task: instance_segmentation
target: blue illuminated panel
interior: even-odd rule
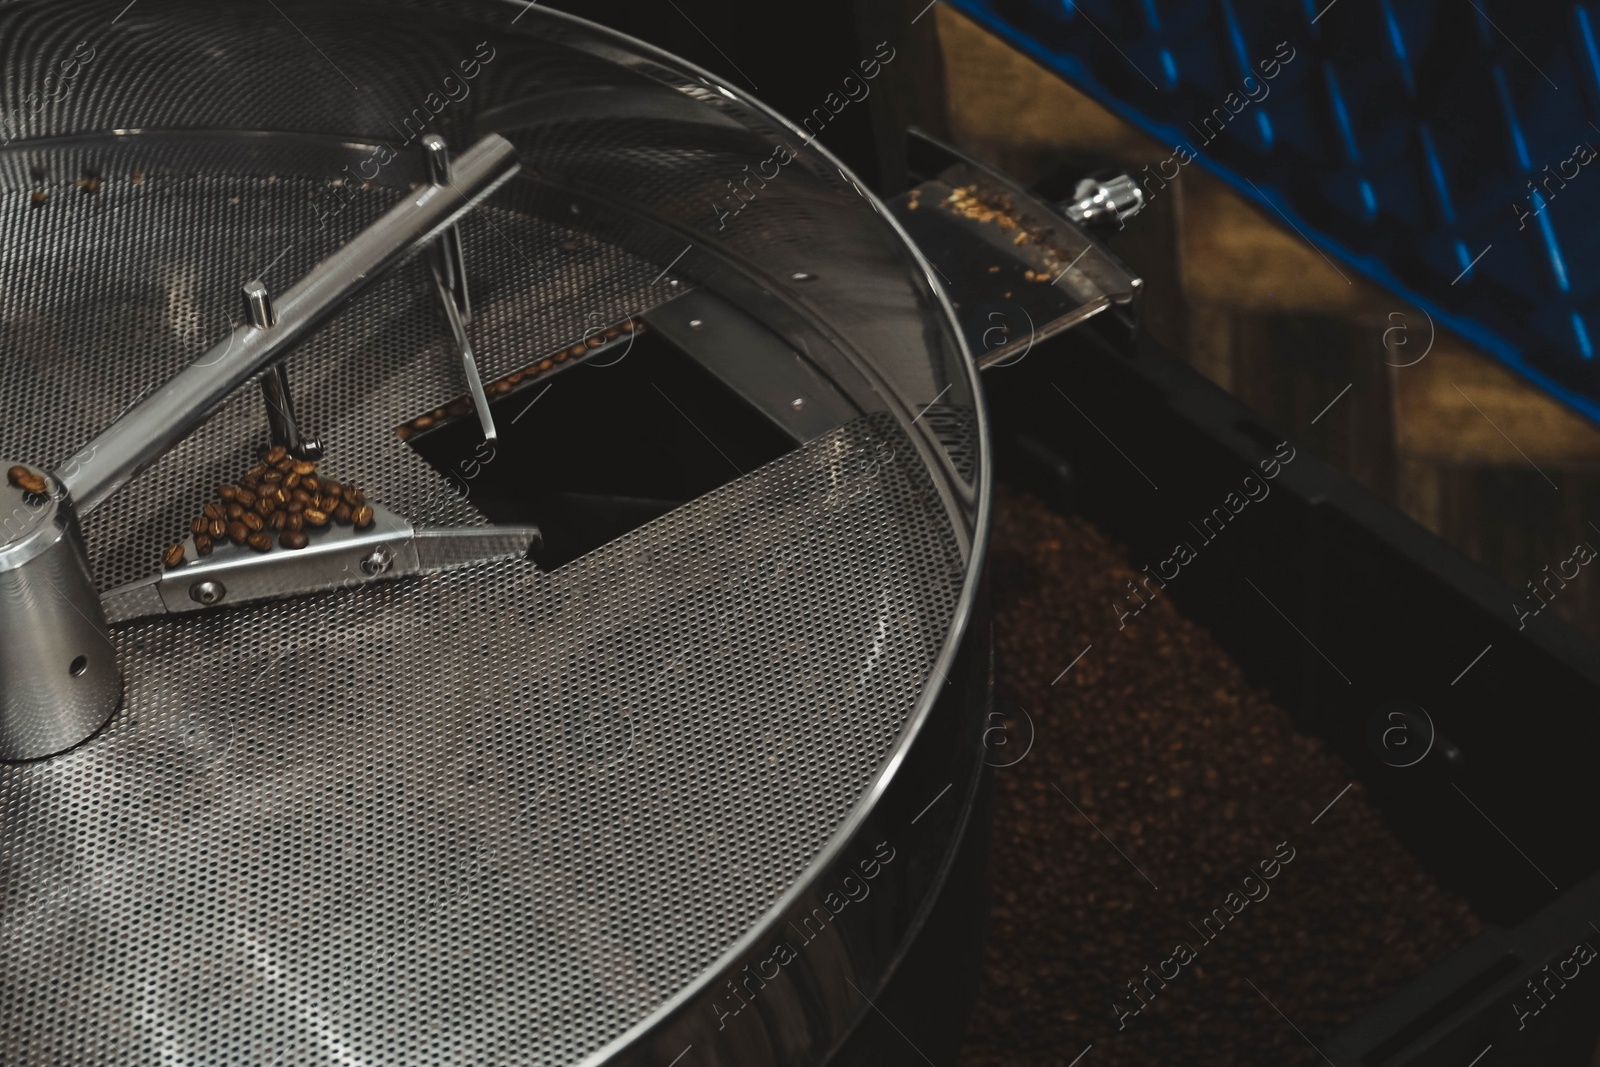
[[[959,8],[1172,148],[1172,158],[1137,175],[1153,185],[1192,157],[1248,197],[1282,213],[1330,255],[1395,292],[1600,423],[1600,367],[1595,359],[1594,334],[1600,319],[1600,4],[1488,0],[1093,0],[952,0]]]

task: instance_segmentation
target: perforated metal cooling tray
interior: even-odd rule
[[[429,119],[456,142],[493,128],[518,144],[525,173],[464,224],[476,343],[488,379],[570,344],[590,327],[656,309],[692,287],[757,320],[785,359],[802,362],[837,424],[798,440],[795,451],[551,573],[514,561],[230,611],[125,622],[113,633],[127,683],[122,708],[100,734],[65,756],[0,767],[0,1063],[379,1063],[818,1062],[864,1011],[840,976],[871,994],[925,905],[979,756],[972,721],[933,702],[953,669],[981,554],[987,461],[973,370],[918,257],[821,150],[744,96],[639,45],[521,4],[332,4],[48,3],[0,2],[0,113],[16,117],[0,165],[0,451],[56,463],[228,329],[246,276],[286,285],[393,202],[422,169],[406,144],[370,183],[329,184],[409,126],[396,125],[477,54],[470,94]],[[465,391],[423,267],[414,261],[362,296],[287,360],[304,419],[327,441],[329,465],[414,522],[477,524],[483,516],[392,430]],[[263,439],[260,395],[249,389],[97,513],[85,531],[102,590],[151,573],[163,544]],[[733,979],[881,839],[907,859],[884,866],[875,893],[760,988],[760,1008],[733,1015]],[[798,157],[730,229],[705,204],[747,163],[791,142]],[[27,94],[80,39],[94,48],[67,91],[33,112]],[[755,397],[781,425],[790,396]],[[948,810],[917,808],[959,782]],[[770,377],[754,370],[741,384],[753,396]]]

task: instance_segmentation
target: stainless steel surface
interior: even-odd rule
[[[0,0],[15,35],[0,98],[48,64],[53,43],[96,35],[97,63],[60,106],[25,116],[0,155],[0,273],[24,283],[0,288],[0,453],[61,458],[234,327],[238,283],[256,277],[278,290],[426,180],[418,130],[462,144],[491,129],[512,140],[527,169],[461,222],[479,366],[491,382],[691,290],[713,294],[758,322],[852,409],[794,451],[551,573],[509,560],[238,608],[168,616],[153,583],[119,589],[117,610],[160,613],[111,628],[129,680],[124,708],[91,741],[49,761],[0,767],[0,959],[0,1061],[278,1063],[818,1064],[866,1012],[938,882],[981,766],[981,719],[954,695],[987,523],[987,461],[975,373],[931,272],[893,220],[814,143],[739,91],[655,51],[523,3],[300,0],[233,6],[174,0]],[[454,346],[423,261],[399,267],[286,357],[298,411],[327,443],[326,468],[415,522],[419,567],[472,559],[497,543],[467,485],[453,487],[393,431],[461,394]],[[84,523],[102,589],[145,578],[217,483],[232,480],[262,445],[261,401],[246,389]],[[726,181],[787,142],[795,158],[724,230],[708,206]],[[889,854],[865,898],[839,909],[840,879]],[[74,193],[71,178],[88,164],[105,175],[97,200]],[[28,206],[34,165],[48,173],[49,207]],[[770,978],[774,945],[784,937],[797,953]],[[565,402],[561,375],[540,406]],[[786,930],[823,923],[815,940]]]
[[[192,583],[189,589],[191,599],[197,603],[205,606],[209,606],[222,602],[227,594],[227,589],[221,582],[214,580],[200,580]]]
[[[1133,304],[1143,282],[1083,228],[1067,223],[1040,200],[1008,179],[974,163],[956,165],[891,202],[891,209],[946,280],[956,280],[966,299],[957,311],[969,346],[976,355],[980,370],[1007,365],[1026,357],[1033,346],[1116,306]]]
[[[0,1046],[50,1061],[125,1063],[184,1057],[208,1063],[574,1062],[617,1035],[711,965],[790,885],[853,807],[893,746],[936,659],[965,574],[962,559],[906,443],[879,422],[842,429],[550,575],[515,561],[234,611],[202,612],[114,630],[129,675],[126,708],[93,744],[46,764],[0,768],[6,810],[0,876],[12,889],[0,930],[0,1010],[6,1023]],[[706,556],[706,531],[735,533],[753,548],[736,560]],[[816,605],[836,606],[819,629]]]
[[[446,288],[453,298],[461,320],[468,323],[471,319],[471,307],[464,255],[459,228],[453,226],[447,229],[435,246],[435,255]],[[424,151],[429,182],[435,185],[447,184],[453,179],[448,145],[444,138],[434,133],[422,137],[421,144]]]
[[[278,358],[352,298],[508,180],[518,169],[515,150],[506,140],[491,133],[469,149],[455,165],[449,186],[428,185],[417,189],[302,278],[277,303],[273,324],[265,329],[250,323],[234,330],[102,432],[92,442],[93,455],[61,479],[79,515],[87,516],[113,493],[146,468],[222,404],[239,385]]]
[[[673,342],[799,442],[808,440],[860,415],[856,405],[783,340],[732,303],[708,291],[697,290],[642,316],[647,325]]]
[[[457,350],[463,373],[485,441],[496,441],[497,432],[466,327],[472,317],[464,255],[459,228],[452,226],[445,231],[429,252],[432,273]],[[447,142],[437,134],[431,134],[422,138],[429,180],[437,186],[450,184],[454,179]]]
[[[184,538],[185,558],[181,564],[130,585],[109,590],[102,599],[108,621],[125,622],[150,614],[190,612],[321,593],[357,586],[375,578],[402,578],[524,557],[541,538],[537,527],[508,525],[416,530],[408,520],[374,504],[373,524],[365,529],[336,525],[312,533],[304,549],[263,552],[225,542],[216,546],[209,556],[199,556],[192,536]],[[157,600],[145,595],[143,587],[154,589]],[[426,542],[428,550],[419,553],[419,543]]]
[[[456,348],[461,368],[468,388],[484,439],[491,442],[497,440],[497,431],[477,365],[457,296],[446,277],[445,268],[449,258],[442,252],[430,264],[432,277]]]
[[[28,760],[50,755],[77,745],[101,727],[117,708],[123,687],[96,594],[92,586],[73,514],[60,498],[59,486],[51,485],[51,495],[33,496],[9,484],[0,484],[0,586],[0,705],[0,760]],[[0,815],[0,829],[10,822]]]
[[[1132,177],[1126,174],[1118,174],[1106,179],[1085,178],[1075,186],[1073,198],[1058,205],[1060,211],[1071,221],[1085,225],[1116,223],[1120,225],[1144,208],[1145,202],[1144,191]]]
[[[258,280],[252,280],[244,284],[241,291],[246,310],[246,317],[248,324],[259,330],[266,330],[276,324],[277,318],[276,311],[270,293],[264,283]]]
[[[287,448],[290,453],[301,459],[320,459],[323,452],[320,443],[303,434],[294,408],[286,370],[280,360],[263,372],[260,381],[272,442]],[[257,279],[244,284],[242,291],[248,324],[259,330],[266,330],[276,323],[276,313],[267,287]]]
[[[102,605],[95,590],[78,515],[85,515],[166,452],[238,387],[376,277],[509,178],[517,168],[514,149],[503,139],[490,135],[468,152],[447,191],[432,185],[391,210],[318,267],[287,293],[284,314],[276,314],[260,282],[244,290],[252,320],[128,411],[77,455],[82,458],[54,476],[48,518],[32,521],[27,532],[0,543],[0,635],[10,647],[0,655],[0,759],[28,759],[52,753],[84,740],[116,709],[120,692],[118,666],[111,654]],[[256,593],[247,580],[235,595]]]
[[[263,371],[260,380],[263,399],[266,409],[271,439],[274,443],[283,445],[293,455],[300,459],[315,460],[322,458],[325,451],[320,441],[303,433],[294,407],[286,368],[280,362]]]
[[[412,525],[400,516],[374,505],[374,524],[366,530],[334,525],[314,533],[305,549],[259,553],[246,546],[224,543],[216,546],[210,556],[202,558],[195,551],[192,537],[185,538],[186,560],[180,566],[163,571],[157,578],[157,590],[170,613],[189,612],[221,605],[232,606],[254,602],[317,593],[363,583],[370,575],[359,565],[375,548],[386,547],[407,557],[410,573],[417,573]],[[212,604],[198,603],[187,594],[191,586],[209,580],[226,589],[226,596]]]

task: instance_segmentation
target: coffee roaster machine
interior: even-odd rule
[[[988,646],[979,595],[990,477],[976,373],[946,299],[901,227],[824,152],[755,101],[639,43],[523,4],[23,3],[0,6],[6,113],[0,450],[7,471],[0,562],[0,1060],[9,1063],[806,1063],[880,1060],[899,1016],[934,1050],[958,1039],[959,1010],[931,1029],[896,999],[937,981],[926,945],[975,974]]]
[[[630,38],[522,2],[197,4],[184,0],[0,4],[5,125],[0,150],[0,467],[0,840],[0,1062],[779,1064],[949,1062],[960,1039],[983,936],[988,764],[1001,744],[982,585],[993,453],[1136,543],[1140,517],[1119,505],[1096,439],[1034,409],[1048,358],[1087,403],[1139,401],[1192,462],[1258,449],[1266,433],[1244,410],[1143,344],[1136,328],[1141,283],[1079,225],[1129,209],[1125,184],[1089,180],[1050,204],[930,139],[913,136],[910,188],[881,201],[816,141],[734,85]],[[1284,484],[1306,530],[1301,574],[1376,573],[1462,603],[1463,626],[1490,593],[1309,457]],[[1314,726],[1338,734],[1314,663],[1223,611],[1207,625],[1271,654],[1253,665]],[[1359,606],[1316,585],[1292,609],[1310,626],[1345,627]],[[1570,651],[1517,645],[1573,695],[1591,687]],[[1372,1041],[1419,1040],[1446,1028],[1435,996]],[[1009,426],[988,424],[978,368],[1009,368],[990,390]],[[1449,658],[1455,646],[1436,633],[1405,653]],[[1486,682],[1486,703],[1519,677],[1510,667]]]

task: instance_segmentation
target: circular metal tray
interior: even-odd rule
[[[644,46],[522,4],[213,4],[0,2],[4,114],[17,116],[0,169],[0,454],[56,464],[236,322],[241,281],[292,282],[423,179],[413,126],[463,144],[492,129],[518,146],[524,172],[462,224],[480,365],[494,379],[631,315],[670,318],[687,292],[759,324],[773,344],[741,388],[757,407],[790,401],[761,389],[802,366],[830,423],[796,432],[788,453],[552,572],[517,560],[236,609],[131,619],[113,627],[126,693],[103,731],[65,755],[0,768],[0,1062],[393,1063],[819,1063],[866,1011],[936,890],[982,755],[970,707],[947,700],[982,556],[988,465],[973,369],[924,266],[892,223],[814,143],[745,96]],[[298,402],[341,475],[417,523],[484,524],[472,497],[427,464],[394,429],[464,392],[424,264],[416,259],[373,287],[286,359]],[[85,529],[102,592],[153,572],[162,546],[265,439],[260,394],[241,389],[213,419],[99,509]],[[708,205],[780,144],[794,155],[730,224]],[[53,98],[26,103],[51,71]],[[59,61],[81,58],[63,89]]]

